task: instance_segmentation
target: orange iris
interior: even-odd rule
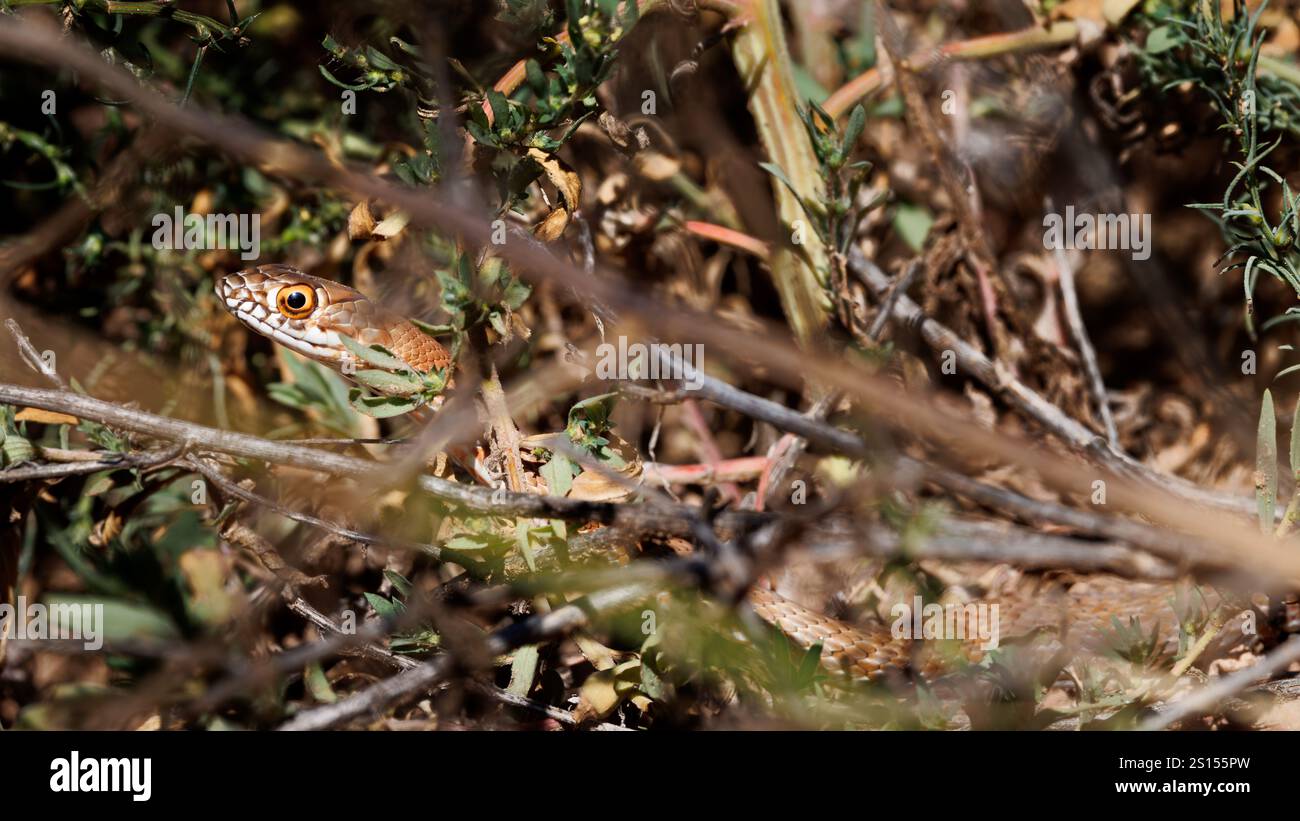
[[[277,296],[277,308],[281,314],[291,319],[302,319],[307,317],[316,309],[317,301],[315,290],[311,286],[300,284],[281,288]]]

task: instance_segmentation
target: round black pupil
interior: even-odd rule
[[[305,295],[301,292],[293,292],[287,296],[286,301],[287,306],[293,310],[301,310],[306,306],[307,300]]]

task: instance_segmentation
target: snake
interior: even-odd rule
[[[215,291],[225,309],[250,330],[348,377],[360,363],[341,340],[343,336],[366,345],[380,345],[420,372],[452,367],[448,350],[409,319],[380,305],[359,291],[335,281],[314,277],[285,264],[264,265],[216,278]],[[979,636],[978,614],[994,614],[1000,641],[1049,631],[1072,649],[1100,653],[1116,625],[1135,624],[1168,653],[1178,646],[1180,618],[1175,602],[1177,591],[1172,582],[1137,582],[1104,575],[1024,586],[1005,596],[950,606],[957,610],[946,626],[956,629],[961,655],[974,663],[990,649],[987,635]],[[877,618],[851,623],[815,611],[765,586],[754,585],[746,595],[753,612],[805,651],[820,646],[820,665],[856,680],[876,680],[896,671],[913,671],[930,680],[952,667],[951,655],[937,652],[938,644],[914,633],[925,621],[901,616],[892,623]]]

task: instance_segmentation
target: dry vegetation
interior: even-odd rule
[[[0,603],[101,606],[102,647],[20,633],[16,615],[0,638],[0,728],[964,728],[1294,727],[1300,558],[1292,528],[1300,510],[1294,327],[1300,290],[1300,199],[1291,188],[1300,126],[1300,33],[1292,0],[1106,0],[870,3],[857,0],[496,0],[489,2],[0,2],[0,317],[8,320],[0,376]],[[456,357],[448,372],[412,373],[382,350],[358,348],[373,368],[353,381],[244,328],[212,290],[225,275],[273,263],[350,285],[435,335]],[[901,654],[865,682],[846,675],[833,634],[774,629],[769,589],[808,622],[887,632],[900,602],[998,605],[1001,645],[987,654],[953,641],[889,642]],[[177,214],[257,217],[256,249],[215,247],[212,223],[176,248],[159,222]],[[700,371],[628,371],[627,345],[669,343]],[[1075,236],[1081,214],[1103,226]]]

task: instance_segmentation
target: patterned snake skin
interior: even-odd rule
[[[363,344],[381,344],[415,368],[425,371],[450,365],[448,351],[406,319],[383,308],[350,287],[304,274],[285,265],[267,265],[221,278],[214,289],[226,308],[248,328],[304,355],[342,371],[356,359],[338,339],[343,334]],[[1178,619],[1173,606],[1175,587],[1170,584],[1138,584],[1108,577],[1097,577],[1070,585],[1054,585],[981,604],[996,608],[1000,641],[1050,629],[1074,650],[1097,650],[1115,617],[1125,625],[1135,616],[1148,636],[1154,628],[1165,646],[1177,641]],[[894,636],[889,624],[877,622],[854,626],[810,610],[767,589],[755,588],[748,595],[755,612],[805,650],[821,642],[823,666],[860,679],[876,679],[889,670],[910,667],[926,678],[941,674],[946,663],[928,643]],[[963,655],[974,662],[983,654],[983,642],[975,638],[962,644]],[[977,635],[975,622],[966,621],[966,636]]]
[[[1179,620],[1175,609],[1176,585],[1166,583],[1138,583],[1100,575],[1066,586],[1053,583],[1019,590],[1004,597],[969,603],[954,609],[959,632],[951,635],[968,637],[960,643],[960,653],[967,661],[976,662],[984,655],[984,642],[979,637],[978,612],[996,618],[999,644],[1047,630],[1071,653],[1104,653],[1115,631],[1114,618],[1126,627],[1134,617],[1147,638],[1155,631],[1158,650],[1171,655],[1177,647]],[[756,613],[806,649],[821,641],[823,666],[858,679],[876,679],[892,668],[912,667],[924,678],[936,678],[949,668],[952,662],[930,643],[892,634],[894,623],[870,622],[853,626],[801,606],[769,590],[754,588],[748,598]]]

